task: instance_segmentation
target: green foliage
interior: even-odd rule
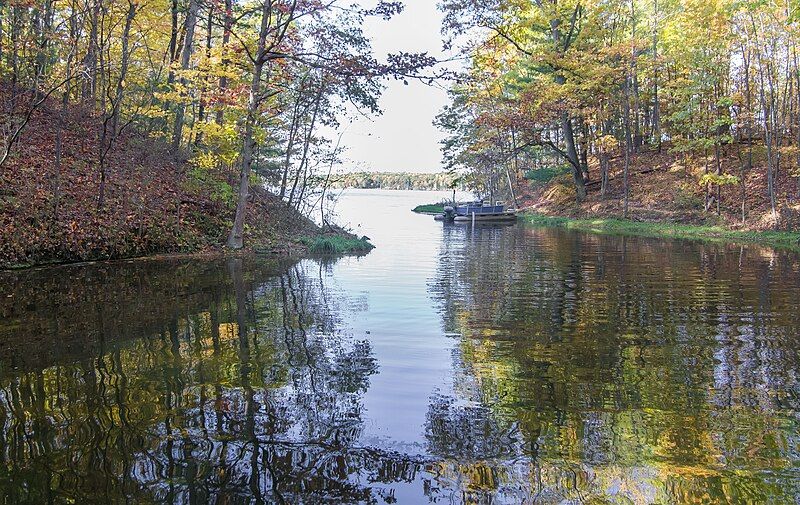
[[[739,184],[740,182],[740,178],[734,175],[730,174],[724,174],[708,173],[702,175],[700,179],[700,184],[702,185],[713,184],[721,186]]]
[[[307,246],[310,252],[317,254],[341,254],[367,252],[374,248],[367,237],[358,237],[339,235],[323,235],[325,236],[307,237],[302,238],[301,242]]]
[[[444,204],[441,203],[437,204],[427,204],[416,206],[412,211],[416,213],[431,214],[439,214],[443,213],[444,209]]]
[[[570,172],[570,169],[568,165],[558,165],[556,166],[549,166],[542,168],[529,170],[525,172],[524,177],[536,185],[542,185],[548,183],[554,179]]]
[[[193,166],[188,173],[188,178],[187,183],[188,189],[199,193],[208,194],[211,200],[227,206],[232,204],[234,200],[234,190],[228,182],[215,176],[214,171],[198,164]]]

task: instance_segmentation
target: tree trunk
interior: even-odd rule
[[[266,39],[270,24],[270,0],[265,0],[263,4],[261,25],[259,35],[258,48],[253,65],[253,72],[246,119],[242,150],[240,177],[238,193],[238,199],[234,222],[227,241],[227,246],[232,249],[241,249],[243,245],[243,235],[249,191],[249,180],[255,145],[253,135],[255,125],[261,100],[261,85],[262,75],[266,59]]]
[[[752,98],[750,76],[750,50],[745,51],[744,44],[742,47],[745,84],[745,94],[746,112],[745,116],[748,146],[747,162],[742,170],[741,177],[741,187],[742,195],[741,210],[742,224],[746,222],[747,209],[746,208],[746,178],[752,169],[753,155]]]
[[[590,180],[589,173],[588,157],[589,147],[589,131],[586,123],[581,117],[581,141],[579,142],[580,148],[580,162],[583,180],[585,182]]]
[[[600,154],[601,183],[601,196],[604,200],[606,198],[608,190],[609,174],[609,157],[606,152],[602,151]]]
[[[798,172],[795,177],[796,181],[796,197],[800,200],[800,66],[798,66],[797,50],[795,45],[792,46],[793,62],[793,67],[796,86],[796,108],[797,106],[795,125],[795,148],[797,149],[796,160],[796,169]]]
[[[636,37],[636,20],[635,1],[631,0],[631,36],[633,44],[631,58],[631,69],[630,80],[633,96],[633,116],[632,120],[633,124],[633,148],[637,153],[642,143],[642,138],[639,121],[640,111],[640,104],[638,78],[637,63],[638,58],[635,45]]]
[[[170,40],[168,48],[168,60],[171,64],[177,56],[178,23],[178,0],[172,0],[171,5],[171,27]],[[174,78],[174,74],[170,68],[170,71],[168,79],[170,84]]]
[[[654,0],[654,18],[653,41],[652,49],[653,51],[653,110],[652,115],[653,135],[656,146],[659,153],[661,152],[661,135],[660,113],[659,92],[658,53],[658,20],[659,13],[658,0]]]
[[[85,102],[94,102],[96,94],[97,70],[97,54],[100,52],[99,43],[98,23],[100,10],[100,5],[103,0],[93,0],[90,17],[90,31],[87,52],[84,59],[84,65],[87,76],[86,80],[84,80],[81,92],[82,98]]]
[[[627,219],[629,212],[629,201],[630,185],[629,181],[630,163],[630,156],[633,146],[631,135],[630,92],[630,73],[625,81],[624,87],[623,108],[623,117],[625,133],[624,163],[623,180],[624,189],[623,204],[623,217]]]
[[[573,178],[575,183],[577,200],[579,203],[585,199],[586,195],[586,188],[575,143],[572,123],[567,112],[563,112],[561,121],[564,134],[564,138],[566,146],[566,153],[569,161],[572,167]]]
[[[211,57],[213,18],[213,6],[208,6],[208,13],[206,30],[205,53],[206,60],[209,61]],[[204,77],[199,101],[198,112],[198,123],[202,124],[206,119],[206,93],[210,86],[208,77]],[[196,134],[195,145],[201,145],[203,141],[202,130]]]
[[[705,181],[704,186],[704,210],[708,211],[712,203],[710,191],[710,183]],[[704,166],[704,175],[709,174],[709,169],[708,154],[707,150],[703,150]]]
[[[282,201],[285,198],[288,181],[288,176],[291,165],[291,158],[296,136],[299,128],[300,116],[300,109],[302,101],[302,89],[299,89],[296,99],[289,128],[286,151],[284,157],[283,169],[279,192],[279,197]],[[301,83],[301,88],[305,81],[304,79]]]
[[[4,22],[3,24],[5,14],[1,5],[0,8],[0,62],[2,62],[5,55],[5,46],[4,41],[5,43]]]
[[[563,132],[566,146],[566,155],[572,167],[573,177],[576,189],[576,198],[579,203],[586,197],[586,190],[585,181],[581,170],[580,161],[575,145],[574,132],[569,111],[563,111],[561,117],[561,128]],[[561,55],[568,49],[569,39],[565,44],[562,40],[561,25],[561,20],[557,18],[550,18],[550,35],[553,46],[557,53]],[[566,81],[562,75],[556,74],[554,81],[560,85],[564,85]],[[573,18],[572,23],[576,23],[576,18]],[[578,10],[574,11],[577,15]]]
[[[225,0],[225,14],[223,30],[223,35],[221,45],[222,55],[222,66],[223,70],[227,70],[229,62],[227,55],[227,46],[229,41],[232,24],[232,0]],[[222,124],[224,116],[224,110],[221,106],[216,113],[216,123],[220,125]],[[227,77],[223,74],[219,80],[219,88],[221,92],[227,89]]]
[[[774,185],[774,174],[775,168],[774,164],[773,143],[773,130],[770,123],[774,116],[774,101],[772,92],[771,91],[769,105],[766,98],[766,92],[767,80],[765,77],[765,64],[759,47],[756,51],[756,55],[759,65],[760,94],[759,94],[763,119],[763,126],[765,134],[765,141],[767,153],[767,177],[768,195],[770,202],[771,213],[774,220],[777,220],[777,214],[775,190]]]
[[[303,140],[303,149],[301,157],[301,161],[294,179],[288,202],[289,207],[293,204],[294,195],[299,181],[301,169],[306,170],[308,162],[308,153],[315,125],[321,105],[321,99],[324,92],[324,86],[321,86],[314,100],[314,109]]]
[[[113,101],[111,114],[103,122],[103,130],[100,143],[100,170],[101,176],[97,209],[103,209],[105,198],[107,175],[107,156],[114,143],[119,132],[119,120],[124,93],[125,81],[129,64],[130,54],[129,45],[130,31],[136,12],[136,5],[133,1],[129,1],[129,6],[122,38],[120,66],[120,73],[117,81],[115,94]]]
[[[55,147],[55,160],[54,167],[55,175],[53,183],[53,211],[52,224],[55,225],[58,221],[61,191],[60,185],[61,181],[61,173],[63,141],[63,132],[65,125],[71,91],[71,84],[67,81],[62,97],[61,109],[58,120]],[[71,1],[71,15],[69,21],[70,30],[69,31],[70,43],[73,45],[66,62],[66,71],[68,75],[72,72],[72,67],[75,55],[77,54],[77,35],[78,31],[77,24],[77,12],[75,0]]]
[[[44,5],[44,12],[40,20],[36,24],[37,37],[38,47],[35,59],[33,94],[36,99],[40,98],[41,94],[40,84],[44,79],[48,62],[47,50],[51,39],[52,24],[54,13],[54,1],[46,1]]]
[[[172,144],[175,151],[179,149],[181,145],[185,114],[185,103],[186,95],[185,88],[187,84],[185,73],[189,68],[190,60],[192,54],[194,34],[199,6],[199,0],[190,0],[188,12],[185,25],[185,36],[180,61],[182,73],[179,80],[181,88],[181,99],[178,101],[174,126]]]
[[[717,142],[715,145],[715,153],[716,175],[721,176],[722,174],[722,167],[720,153],[719,137],[716,138]],[[718,217],[721,213],[721,184],[718,183],[716,186],[716,210]]]

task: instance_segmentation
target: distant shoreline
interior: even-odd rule
[[[336,189],[373,189],[396,190],[443,191],[451,190],[455,179],[454,175],[445,172],[429,173],[397,172],[354,172],[332,176],[328,182],[330,187]]]

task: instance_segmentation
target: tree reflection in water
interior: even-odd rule
[[[597,499],[641,503],[664,502],[796,502],[800,499],[798,369],[797,337],[800,333],[800,275],[797,255],[756,248],[579,234],[550,229],[479,227],[445,227],[441,268],[429,288],[444,320],[445,331],[456,336],[454,397],[432,397],[426,432],[431,453],[459,464],[460,487],[481,497],[524,497],[541,501]]]
[[[426,423],[380,439],[365,408],[366,394],[419,394],[420,389],[405,383],[377,386],[379,340],[353,339],[346,319],[369,307],[360,297],[327,285],[335,276],[326,262],[274,263],[246,260],[138,262],[78,266],[0,274],[0,495],[6,503],[78,502],[265,503],[419,503],[691,502],[797,502],[800,497],[798,416],[797,336],[800,332],[800,273],[797,256],[758,249],[564,233],[554,229],[444,227],[441,260],[428,286],[453,347],[452,368],[441,389],[419,398]],[[413,456],[395,449],[417,434],[422,429],[425,448]]]
[[[227,502],[295,502],[301,496],[312,501],[372,501],[382,490],[373,491],[371,482],[411,481],[420,464],[402,456],[356,445],[363,424],[361,398],[377,368],[369,342],[351,339],[338,328],[336,300],[327,298],[321,275],[312,275],[316,265],[262,265],[235,259],[224,265],[200,263],[138,263],[61,269],[44,273],[26,272],[7,276],[13,297],[3,292],[2,360],[0,484],[6,503],[78,500],[82,502],[153,501],[188,503]],[[35,339],[39,349],[31,356],[19,350]]]

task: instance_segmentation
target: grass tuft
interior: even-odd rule
[[[341,254],[367,252],[374,248],[374,245],[370,243],[368,237],[349,237],[338,235],[324,235],[326,236],[306,237],[300,240],[309,248],[310,252],[317,254]]]
[[[720,226],[679,224],[675,223],[640,222],[613,218],[601,219],[577,219],[562,217],[553,217],[535,213],[527,213],[522,216],[523,222],[536,226],[560,227],[572,230],[606,234],[643,236],[647,237],[687,239],[714,242],[754,243],[773,247],[800,251],[800,232],[776,231],[748,231],[730,230]]]

